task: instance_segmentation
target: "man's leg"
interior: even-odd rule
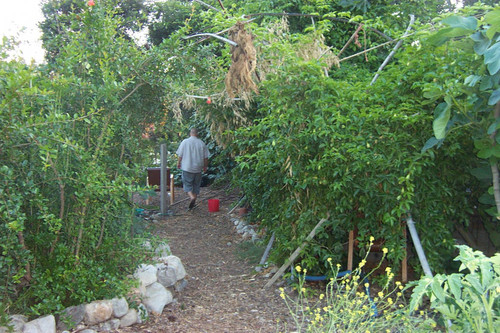
[[[195,192],[194,187],[195,178],[196,174],[191,173],[184,171],[182,171],[182,175],[183,187],[184,191],[186,192],[191,200],[189,205],[189,209],[193,208],[195,204],[196,198],[197,197]]]
[[[197,196],[200,192],[201,179],[202,177],[201,173],[196,173],[198,174],[192,174],[194,175],[192,185],[192,191],[187,195],[190,195],[191,199],[191,202],[189,208],[192,209],[195,205],[196,200]]]

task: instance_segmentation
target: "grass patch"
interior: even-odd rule
[[[247,241],[238,244],[236,250],[236,254],[238,259],[246,261],[251,264],[258,264],[265,250],[265,247],[257,242]]]

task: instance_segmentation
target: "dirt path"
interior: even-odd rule
[[[149,332],[153,333],[172,332],[284,332],[284,324],[288,317],[288,311],[276,288],[270,288],[266,290],[262,288],[269,279],[254,271],[254,265],[239,259],[237,253],[238,245],[242,240],[228,214],[231,205],[236,201],[237,197],[228,195],[223,192],[203,188],[200,198],[214,197],[220,199],[220,211],[215,213],[208,212],[208,202],[199,200],[198,206],[192,212],[187,212],[188,200],[172,207],[175,216],[167,216],[157,222],[155,234],[168,240],[173,254],[181,258],[186,270],[188,284],[184,291],[175,295],[177,301],[165,308],[161,316],[151,318],[144,324],[120,330],[116,332]],[[176,200],[182,200],[185,196],[180,188],[176,190]]]

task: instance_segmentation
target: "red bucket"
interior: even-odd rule
[[[208,202],[208,208],[209,212],[218,212],[219,210],[219,199],[209,199]]]

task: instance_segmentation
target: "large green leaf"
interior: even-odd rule
[[[441,103],[435,108],[435,113],[437,116],[433,122],[433,129],[435,137],[439,140],[444,138],[446,134],[446,127],[450,118],[451,111],[449,105],[446,103]]]
[[[446,294],[442,286],[441,285],[440,279],[437,278],[440,276],[436,276],[433,281],[431,285],[431,288],[434,295],[438,300],[444,303],[446,299]]]
[[[491,44],[491,40],[485,36],[482,32],[478,31],[470,36],[474,41],[474,51],[478,54],[482,56]]]
[[[467,30],[475,30],[477,27],[477,18],[473,17],[449,16],[451,17],[449,17],[445,18],[442,22],[454,28],[461,28]]]
[[[480,167],[473,169],[470,171],[473,176],[480,180],[490,180],[492,176],[491,168],[488,164],[487,166]]]
[[[485,24],[486,23],[490,25],[490,26],[486,34],[487,34],[488,38],[493,39],[495,33],[500,32],[500,9],[497,8],[496,10],[487,13],[484,17]]]
[[[470,30],[462,28],[447,27],[442,29],[438,31],[434,34],[429,37],[428,40],[429,43],[435,46],[439,46],[445,43],[452,38],[462,36],[467,34],[471,31]]]
[[[492,93],[488,101],[489,106],[490,105],[494,105],[500,101],[500,88],[498,88]]]
[[[460,299],[461,297],[462,291],[461,293],[462,286],[462,282],[461,280],[463,276],[462,274],[451,274],[448,278],[448,284],[453,295],[455,299]]]
[[[500,42],[497,42],[494,44],[489,48],[488,48],[484,54],[484,63],[486,64],[491,75],[495,75],[500,69]]]

